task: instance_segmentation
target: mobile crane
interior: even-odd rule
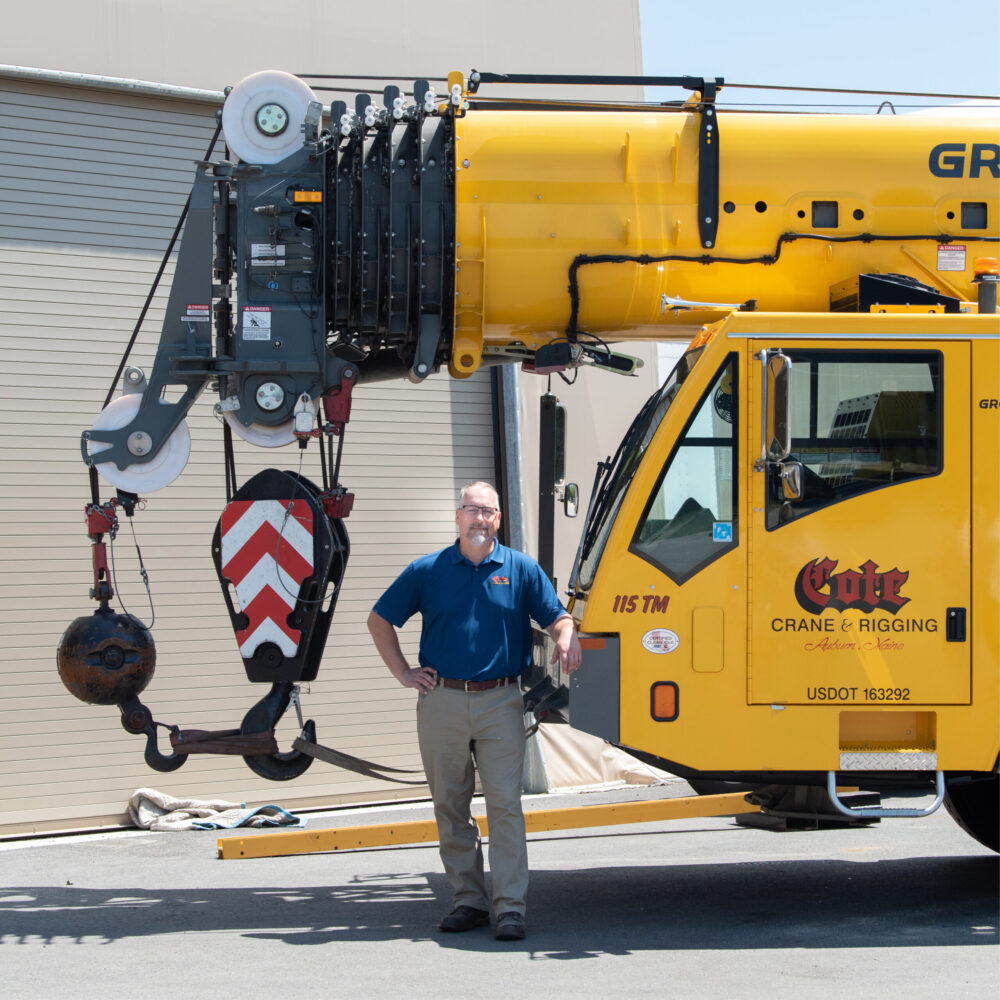
[[[158,352],[150,375],[123,365],[122,390],[80,440],[93,491],[86,512],[98,612],[75,620],[59,644],[59,671],[69,690],[88,701],[118,705],[127,731],[145,735],[148,764],[172,771],[193,751],[239,753],[259,775],[292,779],[317,758],[394,780],[387,770],[318,745],[312,719],[287,753],[277,749],[273,726],[317,672],[350,548],[344,523],[354,499],[339,482],[339,450],[355,386],[380,377],[420,380],[441,367],[463,379],[483,366],[517,362],[544,374],[590,365],[627,375],[636,363],[610,345],[647,338],[691,341],[672,373],[642,408],[614,457],[600,464],[570,584],[571,609],[581,629],[585,663],[570,679],[534,668],[526,697],[538,717],[560,718],[692,780],[740,781],[780,800],[780,787],[814,789],[845,817],[892,815],[841,802],[838,784],[876,791],[930,791],[951,810],[971,835],[997,850],[1000,669],[1000,325],[996,313],[1000,149],[995,111],[888,116],[719,113],[721,79],[643,78],[641,82],[685,88],[688,99],[658,106],[489,100],[483,84],[601,81],[451,73],[445,95],[418,80],[410,103],[396,88],[330,107],[330,119],[303,80],[271,70],[248,77],[229,92],[220,119],[230,156],[198,164]],[[225,427],[228,497],[212,550],[249,681],[272,685],[238,729],[214,734],[170,728],[171,753],[157,749],[155,720],[139,699],[156,661],[151,635],[135,617],[114,613],[103,538],[138,499],[179,475],[190,447],[183,416],[208,385]],[[272,469],[238,485],[230,454],[232,433],[264,448],[316,441],[323,483]],[[97,473],[118,490],[102,503]]]

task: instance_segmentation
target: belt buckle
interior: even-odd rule
[[[472,682],[468,680],[463,680],[463,689],[465,693],[470,693],[472,689],[469,686]]]

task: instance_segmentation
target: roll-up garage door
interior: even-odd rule
[[[115,824],[133,790],[149,786],[179,796],[306,807],[415,794],[318,762],[296,781],[275,785],[253,775],[238,757],[196,756],[170,775],[149,770],[142,759],[144,740],[121,729],[117,709],[79,703],[61,686],[54,652],[63,630],[77,616],[92,613],[90,551],[82,515],[90,492],[78,442],[100,407],[189,189],[195,160],[203,158],[215,123],[211,103],[10,79],[0,81],[0,276],[0,382],[2,386],[0,656],[0,835]],[[319,742],[396,767],[419,767],[413,723],[413,693],[394,682],[373,650],[364,623],[374,599],[409,560],[452,541],[455,496],[465,480],[494,477],[493,420],[489,377],[485,373],[460,383],[439,374],[418,387],[399,381],[357,388],[340,477],[357,498],[347,523],[353,550],[319,675],[302,693],[304,712],[316,721]],[[149,496],[147,508],[123,524],[113,547],[116,589],[126,609],[148,622],[151,614],[136,555],[138,545],[149,576],[155,614],[156,674],[143,696],[158,721],[211,731],[235,727],[267,688],[247,682],[212,564],[211,538],[225,501],[219,427],[207,392],[189,414],[192,460],[175,484]],[[254,449],[239,442],[236,465],[241,482],[266,465],[298,470],[298,449]],[[171,272],[169,267],[131,359],[150,371]],[[286,716],[278,741],[287,750],[297,727]],[[319,480],[318,459],[310,448],[302,472]],[[415,654],[416,630],[404,632],[404,647]]]

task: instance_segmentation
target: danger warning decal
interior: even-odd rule
[[[966,270],[966,246],[958,244],[938,244],[937,249],[937,270],[962,272]]]
[[[271,332],[271,307],[259,306],[244,306],[242,317],[242,335],[244,340],[270,340]]]
[[[210,322],[210,305],[206,303],[204,304],[186,304],[186,313],[181,319],[186,322]]]

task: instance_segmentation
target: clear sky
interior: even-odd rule
[[[640,0],[644,72],[648,75],[721,76],[734,83],[767,84],[985,95],[1000,95],[1000,0],[835,0],[819,4],[805,0]],[[785,101],[868,102],[861,110],[878,108],[879,99],[837,95],[789,95]],[[765,101],[779,101],[777,96],[730,89],[719,100],[720,105],[745,102],[758,95]],[[649,99],[676,99],[682,92],[649,91]],[[940,102],[893,98],[901,112],[903,105]]]

